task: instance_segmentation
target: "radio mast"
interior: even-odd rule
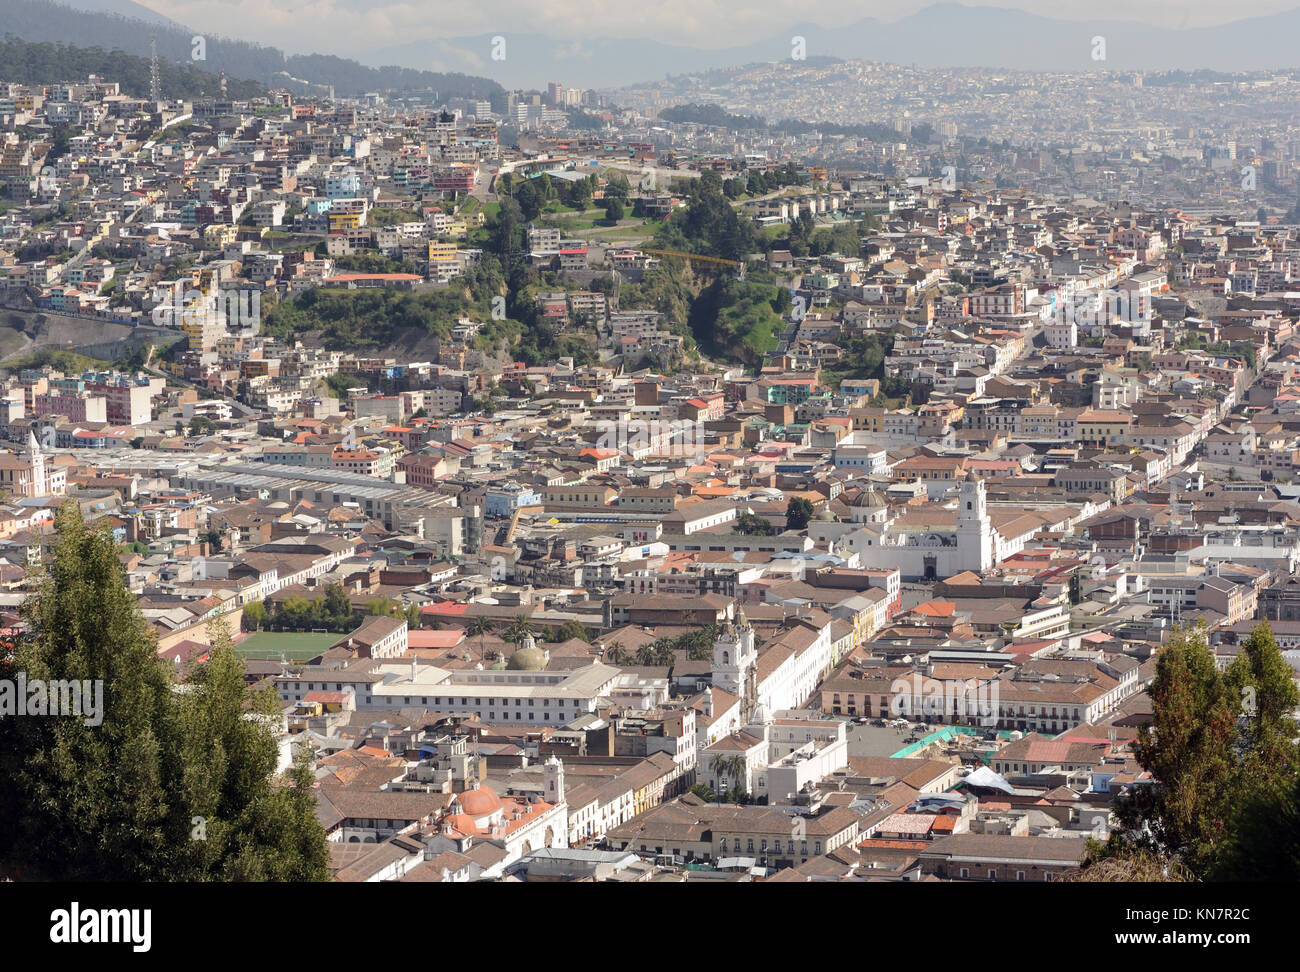
[[[151,37],[150,74],[150,98],[155,104],[161,100],[161,90],[160,77],[155,37]]]

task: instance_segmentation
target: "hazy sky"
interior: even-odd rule
[[[381,48],[413,41],[480,34],[539,33],[587,40],[603,36],[645,36],[659,41],[701,48],[725,48],[764,39],[793,24],[812,22],[827,26],[868,17],[893,21],[931,4],[930,0],[636,0],[611,3],[600,0],[475,0],[471,3],[434,0],[277,0],[273,7],[264,0],[136,0],[144,5],[196,30],[277,46],[293,52],[313,51],[347,56],[350,50]],[[1280,12],[1300,5],[1298,0],[990,0],[965,0],[965,5],[1013,8],[1060,19],[1081,20],[1136,20],[1173,27],[1208,27],[1234,20]]]

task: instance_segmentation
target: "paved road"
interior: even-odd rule
[[[474,188],[471,191],[470,195],[477,199],[482,203],[496,201],[495,184],[497,177],[492,174],[492,169],[497,167],[496,162],[479,162]]]

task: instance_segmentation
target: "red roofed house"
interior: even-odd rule
[[[720,419],[724,416],[725,406],[725,396],[720,392],[689,399],[678,406],[678,416],[683,419],[698,421],[711,421]]]

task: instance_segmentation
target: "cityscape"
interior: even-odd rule
[[[0,878],[6,882],[701,883],[1051,884],[1033,897],[1045,909],[1068,884],[1296,881],[1300,869],[1300,57],[1241,68],[1108,62],[1119,28],[1071,20],[1073,63],[938,64],[939,54],[847,57],[792,29],[788,50],[740,64],[688,34],[697,61],[639,77],[554,61],[526,85],[495,80],[515,41],[504,27],[468,56],[371,62],[386,36],[338,50],[280,49],[228,22],[225,37],[182,24],[198,4],[0,0],[0,274]],[[116,941],[70,898],[50,941]],[[1148,887],[1116,921],[1159,922],[1160,896]],[[1249,926],[1218,913],[1214,942],[1250,942]]]

